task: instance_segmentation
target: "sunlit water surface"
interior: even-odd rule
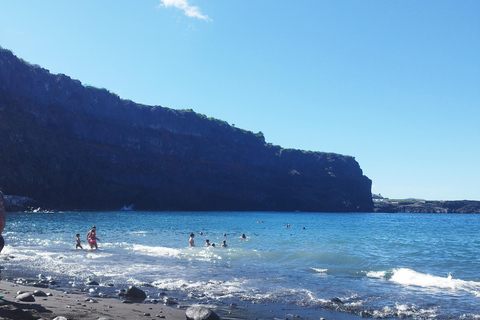
[[[174,291],[211,302],[225,303],[235,301],[290,303],[307,308],[333,308],[366,316],[424,319],[480,319],[480,215],[435,214],[309,213],[237,212],[151,212],[119,211],[104,212],[9,213],[4,234],[6,246],[2,254],[3,274],[43,275],[71,285],[93,279],[99,282],[126,285],[145,283],[153,285],[151,292],[165,290]],[[75,250],[75,234],[80,233],[83,240],[92,225],[97,225],[97,235],[100,239],[98,251],[85,250],[89,246],[83,242],[84,250]],[[195,233],[195,247],[189,249],[188,240],[191,232]],[[216,244],[215,248],[204,246],[206,238]],[[343,304],[333,304],[331,298],[339,297]],[[227,240],[228,248],[220,247],[223,240]],[[248,239],[239,239],[242,233],[247,235]]]

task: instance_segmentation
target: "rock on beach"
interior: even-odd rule
[[[147,297],[145,292],[142,290],[134,286],[133,286],[129,288],[125,294],[125,300],[128,300],[134,302],[140,303],[144,301]]]
[[[33,296],[41,297],[45,297],[48,295],[43,291],[39,290],[35,290],[33,293]]]
[[[201,306],[191,306],[193,307],[189,307],[186,311],[186,319],[189,320],[220,320],[220,318],[216,313],[209,309]]]
[[[17,295],[16,299],[23,302],[35,302],[35,298],[34,297],[31,293],[25,292],[26,293],[22,293],[18,295]]]
[[[157,314],[156,318],[172,320],[185,320],[185,311],[177,308],[171,308],[166,306],[132,302],[132,304],[122,304],[120,299],[110,298],[99,298],[93,303],[89,303],[83,299],[94,300],[90,297],[87,297],[84,291],[79,290],[68,293],[63,293],[60,289],[54,296],[49,292],[36,292],[41,294],[35,298],[32,292],[41,290],[34,290],[33,286],[26,286],[6,281],[0,281],[0,292],[3,296],[0,300],[0,319],[9,320],[18,320],[51,319],[62,320],[66,319],[71,320],[75,319],[102,320],[112,319],[119,320],[145,319],[150,320]],[[135,292],[139,293],[140,299],[146,296],[142,290],[130,290],[130,293]]]

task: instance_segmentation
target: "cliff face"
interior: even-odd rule
[[[205,117],[190,110],[174,110],[157,106],[146,106],[122,99],[104,89],[87,87],[65,75],[52,75],[49,71],[22,61],[6,50],[0,50],[0,187],[5,193],[25,195],[41,202],[46,206],[62,209],[118,209],[125,204],[135,203],[137,209],[168,210],[220,210],[327,211],[372,211],[371,182],[363,173],[354,158],[336,154],[285,149],[265,143],[263,135],[235,128],[222,121]]]

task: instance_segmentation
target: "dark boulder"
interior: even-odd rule
[[[38,282],[36,283],[35,284],[34,282],[33,287],[42,288],[47,288],[50,286],[46,283]]]
[[[134,286],[133,286],[129,288],[125,294],[125,300],[127,300],[133,302],[140,303],[144,301],[147,297],[145,292],[142,290]]]
[[[179,303],[174,300],[170,298],[165,297],[163,301],[165,305],[170,306],[176,305]]]
[[[331,302],[338,304],[342,304],[344,303],[340,298],[336,297],[334,298],[333,299],[332,297]]]
[[[41,297],[45,297],[48,295],[43,291],[39,290],[35,290],[33,293],[33,296]]]

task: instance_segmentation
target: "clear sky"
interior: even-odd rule
[[[305,0],[298,1],[276,0],[41,0],[0,0],[0,45],[26,61],[39,65],[55,73],[63,73],[88,85],[105,88],[125,99],[149,105],[159,105],[175,109],[190,109],[254,132],[263,132],[267,142],[287,148],[331,152],[354,156],[367,176],[373,181],[372,192],[391,198],[421,198],[431,200],[480,200],[480,0],[379,1]]]

